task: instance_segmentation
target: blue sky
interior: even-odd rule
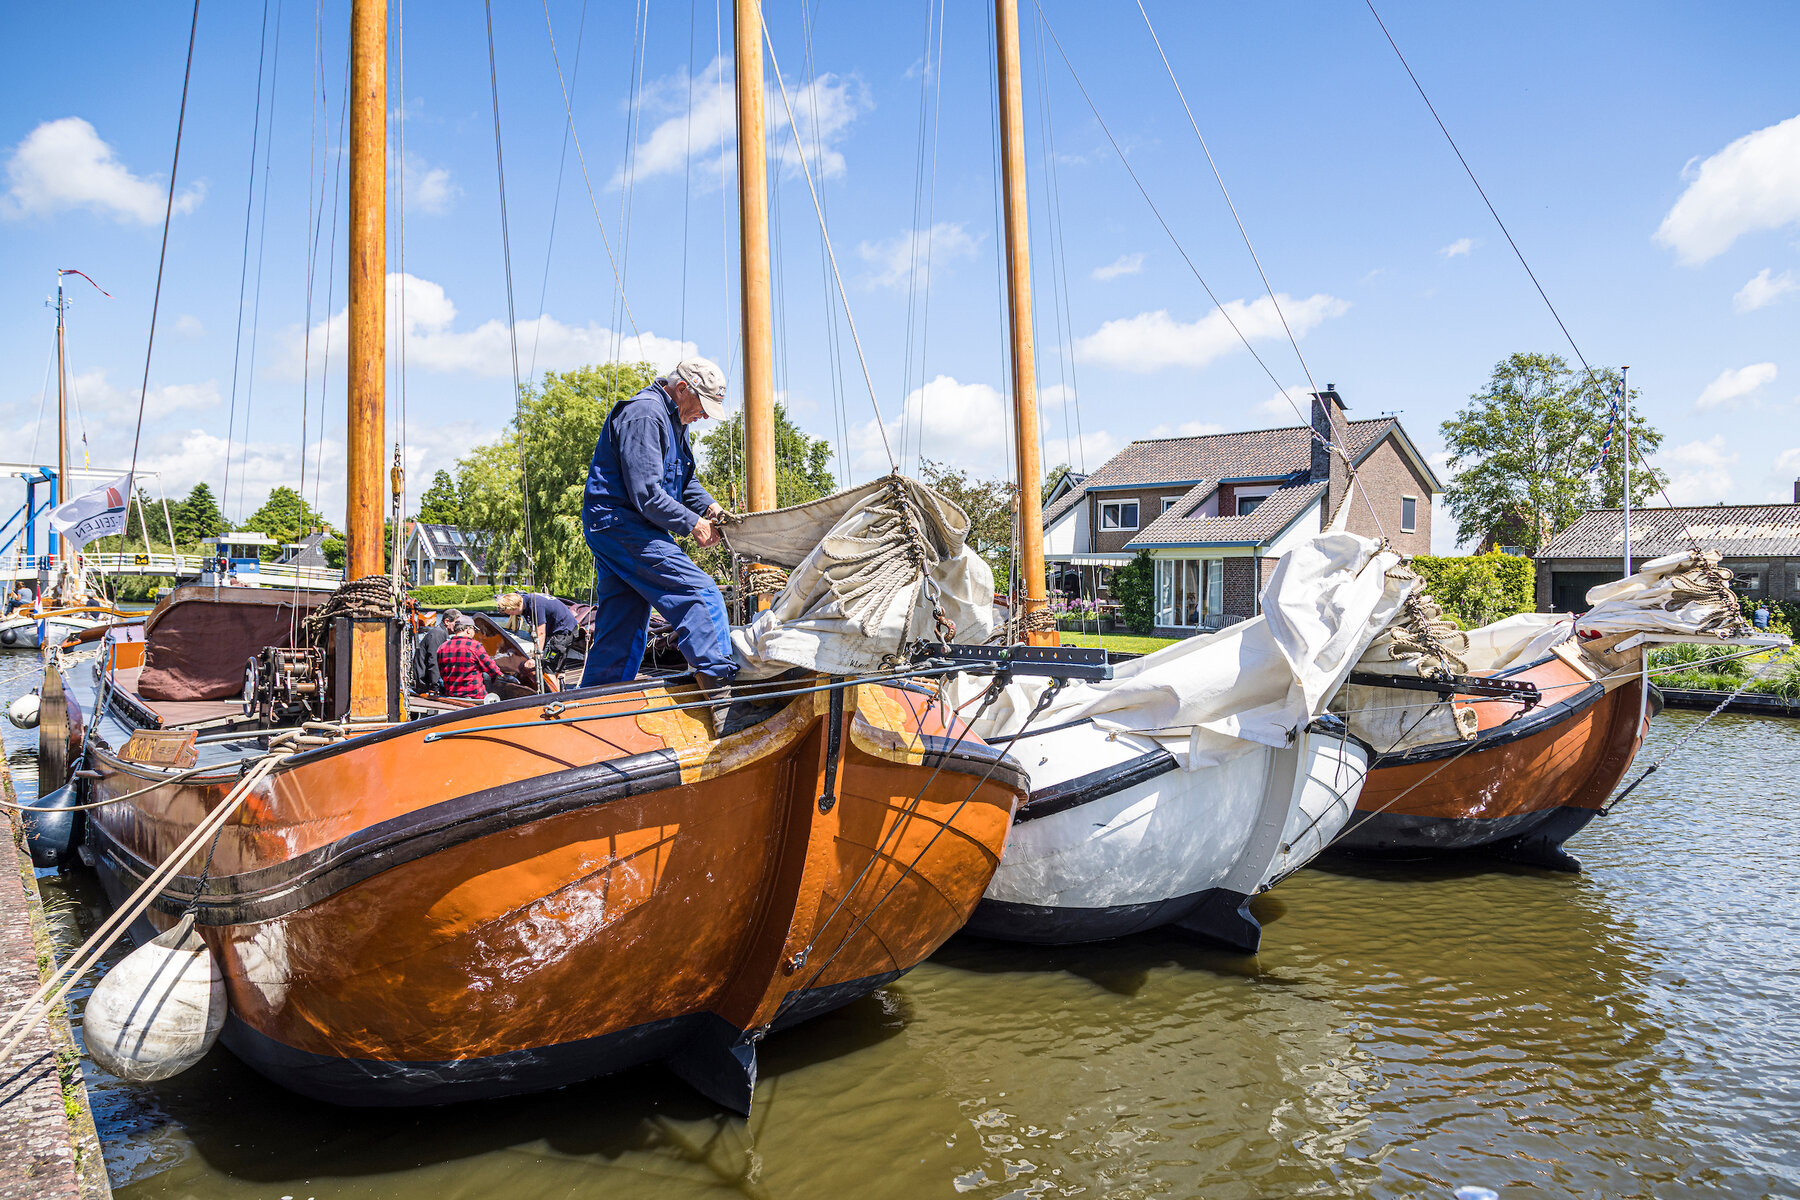
[[[1790,500],[1800,462],[1800,95],[1788,60],[1800,37],[1800,10],[1789,4],[1449,6],[1389,1],[1385,19],[1592,364],[1630,364],[1680,502]],[[1442,449],[1436,429],[1511,351],[1570,352],[1363,4],[1243,5],[1146,3],[1318,384],[1336,383],[1356,417],[1396,411],[1429,454]],[[177,493],[203,477],[221,490],[230,442],[229,513],[247,514],[275,483],[302,483],[335,520],[341,508],[343,240],[339,143],[348,3],[326,0],[316,63],[313,5],[282,3],[243,3],[202,7],[141,458]],[[988,6],[771,2],[766,16],[828,214],[831,237],[894,450],[999,474],[1007,465]],[[0,50],[0,425],[15,460],[54,454],[43,402],[56,267],[86,270],[114,299],[71,279],[70,360],[95,465],[129,459],[187,41],[188,7],[70,3],[9,10]],[[1033,8],[1023,14],[1038,345],[1047,459],[1096,466],[1131,438],[1295,422],[1293,408],[1231,334],[1122,167]],[[719,173],[731,82],[714,49],[730,45],[730,6],[598,3],[549,5],[581,144],[641,340],[623,346],[669,364],[685,341],[738,373],[734,202]],[[503,426],[511,409],[511,362],[483,8],[461,1],[408,11],[403,83],[389,79],[406,153],[406,423],[413,487]],[[541,5],[496,5],[497,62],[521,370],[563,368],[615,353],[630,336],[565,121]],[[1189,256],[1287,390],[1306,387],[1134,4],[1047,2],[1043,11],[1105,120]],[[844,476],[861,480],[888,467],[770,68],[779,386],[802,425],[833,440]],[[258,124],[242,330],[238,324],[254,128]],[[331,250],[316,260],[308,313],[308,239],[315,219]],[[388,406],[399,439],[398,383]]]

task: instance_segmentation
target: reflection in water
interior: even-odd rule
[[[1458,1184],[1563,1196],[1770,1195],[1800,1192],[1800,1098],[1791,1051],[1800,1033],[1800,904],[1792,887],[1800,830],[1792,811],[1800,772],[1800,723],[1722,717],[1620,809],[1576,841],[1590,874],[1574,878],[1517,868],[1343,867],[1302,872],[1257,905],[1267,927],[1264,954],[1247,960],[1158,934],[1095,947],[1043,950],[958,938],[897,985],[764,1043],[755,1116],[747,1123],[722,1115],[660,1070],[647,1069],[534,1098],[430,1110],[345,1111],[302,1100],[267,1084],[222,1050],[168,1084],[132,1088],[88,1068],[111,1173],[120,1197],[383,1197],[892,1196],[1445,1196]],[[102,916],[91,875],[44,882],[62,909],[64,941]],[[1694,727],[1692,713],[1657,717],[1650,755]],[[9,751],[34,740],[8,729]],[[30,685],[20,673],[0,701]]]

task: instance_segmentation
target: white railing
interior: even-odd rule
[[[111,576],[167,576],[182,580],[195,580],[208,572],[216,562],[210,555],[125,552],[86,554],[83,561],[87,569]],[[241,586],[303,587],[335,587],[343,581],[343,572],[337,569],[262,562],[255,570],[233,572]],[[0,579],[9,581],[38,579],[46,556],[26,554],[21,548],[0,556]]]

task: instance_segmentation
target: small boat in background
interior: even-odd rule
[[[134,616],[104,603],[77,606],[34,608],[0,620],[0,649],[36,650],[46,645],[59,645],[70,637]]]
[[[1456,630],[1426,597],[1411,603],[1408,623],[1375,643],[1330,707],[1354,734],[1377,748],[1354,815],[1331,849],[1352,856],[1410,858],[1466,853],[1574,873],[1581,865],[1562,845],[1602,813],[1633,760],[1662,701],[1648,673],[1647,647],[1674,642],[1702,642],[1728,654],[1787,644],[1784,638],[1755,634],[1743,620],[1717,554],[1694,552],[1657,559],[1629,578],[1591,589],[1587,614],[1522,614],[1466,633]]]

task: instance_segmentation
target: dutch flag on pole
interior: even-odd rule
[[[50,518],[52,526],[65,542],[68,552],[78,551],[94,538],[121,535],[126,529],[128,501],[132,495],[132,476],[128,474],[112,482],[101,486],[65,502],[52,511]]]

